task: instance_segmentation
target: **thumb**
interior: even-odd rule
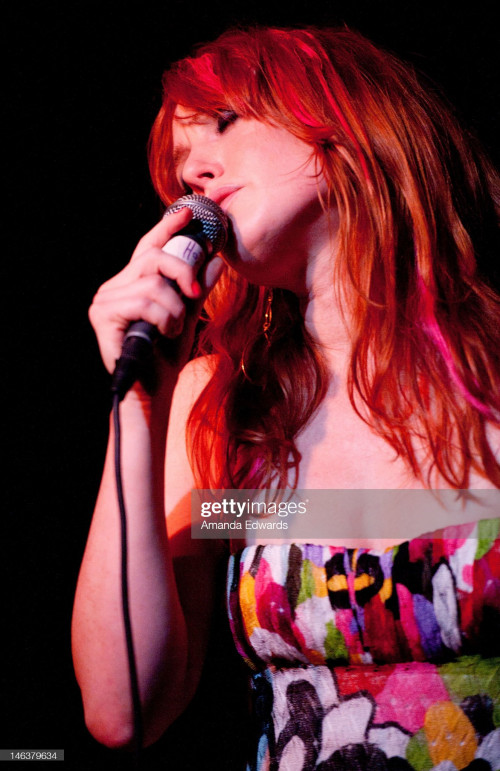
[[[203,271],[203,285],[205,290],[204,294],[208,295],[219,279],[223,271],[225,264],[222,258],[218,256],[214,256],[206,265]]]

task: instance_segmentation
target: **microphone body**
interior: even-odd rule
[[[192,266],[199,269],[205,260],[222,249],[226,244],[228,232],[228,218],[224,211],[210,199],[204,196],[193,194],[181,197],[166,209],[165,216],[172,214],[187,206],[193,211],[193,219],[167,242],[163,250]],[[138,321],[130,325],[124,338],[121,355],[117,361],[112,380],[111,390],[121,401],[131,387],[152,362],[154,344],[159,335],[157,328],[148,322]],[[177,292],[181,292],[176,282],[169,278],[164,278]]]

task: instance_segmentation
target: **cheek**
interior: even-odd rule
[[[314,243],[319,232],[323,233],[321,222],[325,219],[318,197],[316,184],[304,185],[298,189],[292,182],[280,190],[271,189],[260,191],[254,195],[246,191],[231,207],[230,215],[236,242],[230,251],[233,260],[239,258],[246,262],[251,261],[273,261],[298,250],[306,257],[310,246]]]

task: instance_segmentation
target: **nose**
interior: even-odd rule
[[[202,146],[192,147],[183,165],[182,172],[182,180],[185,186],[189,187],[194,193],[204,194],[211,181],[223,175],[223,166],[220,160],[214,156],[214,148],[204,144]]]

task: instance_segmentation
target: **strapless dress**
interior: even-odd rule
[[[382,551],[313,545],[281,545],[249,546],[230,557],[227,583],[229,620],[235,643],[250,670],[255,731],[253,756],[248,760],[248,771],[494,771],[500,770],[500,518],[447,528]]]

